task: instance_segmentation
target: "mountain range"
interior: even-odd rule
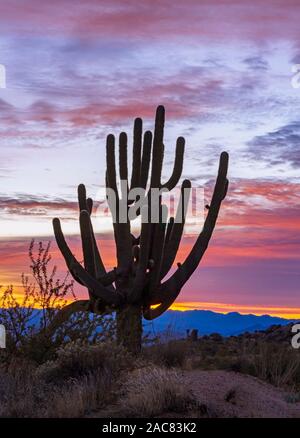
[[[213,333],[218,333],[224,336],[238,335],[247,332],[253,332],[257,330],[264,330],[273,325],[285,325],[295,321],[293,320],[267,315],[263,315],[259,316],[251,314],[241,314],[237,312],[232,312],[225,314],[215,312],[207,310],[198,310],[180,311],[168,310],[159,318],[151,322],[146,321],[144,324],[145,331],[151,334],[160,334],[165,333],[170,337],[179,337],[186,336],[186,329],[197,329],[199,335],[207,335]]]
[[[272,325],[286,325],[296,321],[293,319],[288,319],[267,315],[263,315],[259,316],[251,314],[241,314],[237,312],[232,312],[225,314],[215,312],[207,310],[194,310],[182,311],[168,310],[160,317],[150,322],[145,320],[143,322],[144,332],[149,334],[152,337],[156,335],[163,335],[169,338],[174,338],[185,337],[187,329],[197,329],[199,336],[204,335],[208,335],[212,333],[218,333],[224,336],[232,336],[241,334],[247,332],[253,332],[261,330],[265,330]],[[36,309],[30,324],[38,324],[41,315],[41,311]]]

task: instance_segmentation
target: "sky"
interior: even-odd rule
[[[111,1],[101,0],[53,0],[47,3],[36,0],[12,0],[0,3],[0,63],[6,70],[6,87],[0,89],[0,285],[14,284],[18,290],[21,272],[29,273],[28,248],[31,239],[38,241],[52,241],[51,252],[61,274],[66,271],[65,265],[54,241],[51,220],[59,215],[74,252],[81,259],[76,192],[78,183],[85,183],[90,196],[97,201],[102,200],[105,168],[105,139],[107,134],[125,131],[131,136],[133,118],[143,117],[145,129],[152,129],[156,105],[163,104],[166,109],[165,153],[164,176],[170,175],[172,167],[176,137],[182,134],[186,140],[183,178],[190,178],[194,187],[204,187],[205,199],[209,200],[220,152],[225,149],[230,155],[228,196],[223,204],[215,232],[201,265],[182,291],[174,308],[186,309],[193,308],[300,317],[299,281],[300,277],[300,87],[295,86],[298,66],[300,72],[300,2],[296,0],[187,0],[183,2],[175,0]],[[93,218],[102,254],[107,265],[113,267],[115,263],[110,220],[98,216]],[[184,238],[177,261],[183,260],[201,228],[193,226]],[[76,288],[80,297],[86,296],[86,291]]]

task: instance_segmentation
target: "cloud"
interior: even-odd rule
[[[296,93],[290,84],[290,61],[300,53],[299,28],[300,4],[298,0],[256,0],[249,2],[234,0],[187,0],[183,2],[168,0],[123,1],[119,0],[54,0],[50,2],[9,0],[1,5],[0,26],[0,63],[7,67],[8,88],[1,91],[0,109],[1,161],[0,175],[3,193],[0,197],[1,231],[8,239],[0,242],[1,278],[14,278],[27,268],[27,241],[17,245],[12,236],[52,236],[51,217],[57,215],[65,219],[63,226],[66,234],[79,233],[74,186],[83,180],[94,194],[104,175],[105,135],[111,131],[117,134],[122,129],[132,133],[132,118],[143,116],[146,129],[153,126],[155,106],[160,103],[167,107],[165,178],[173,162],[175,136],[185,135],[187,143],[184,171],[195,180],[209,180],[208,189],[212,187],[211,178],[216,172],[218,153],[224,149],[230,151],[230,189],[222,208],[210,247],[197,274],[185,290],[199,292],[218,300],[236,298],[259,300],[261,296],[271,297],[275,288],[278,300],[290,297],[300,285],[293,268],[299,261],[299,188],[297,172],[299,168],[299,124],[295,121],[300,108]],[[108,231],[104,237],[103,252],[112,267],[114,243]],[[179,257],[179,262],[193,243],[193,238],[184,238]],[[52,245],[55,259],[64,272],[64,263],[55,244]],[[71,236],[70,246],[81,256],[79,238]],[[285,274],[280,274],[280,268],[293,271],[285,286]],[[268,281],[262,276],[268,271]]]
[[[73,213],[78,211],[78,203],[65,200],[61,198],[41,197],[34,196],[29,194],[16,194],[15,197],[11,197],[0,194],[0,212],[20,216],[39,216],[44,217],[49,215],[53,211],[57,212],[62,210],[66,212]]]
[[[243,62],[252,70],[259,71],[265,71],[269,69],[268,62],[261,56],[251,56],[253,57],[249,57],[245,58]]]
[[[254,157],[268,161],[270,165],[284,164],[288,163],[295,168],[299,168],[300,164],[300,122],[292,122],[283,126],[282,126],[276,130],[267,133],[263,135],[257,136],[250,141],[248,143],[250,154]]]
[[[161,103],[166,106],[168,120],[186,120],[194,117],[213,116],[231,101],[231,90],[227,90],[223,80],[213,76],[214,72],[209,67],[180,67],[174,72],[164,71],[148,80],[149,69],[145,66],[134,72],[125,72],[128,83],[124,85],[124,77],[112,71],[102,76],[100,84],[95,79],[92,74],[86,76],[83,84],[80,78],[75,78],[71,88],[64,86],[68,72],[63,70],[58,78],[57,89],[53,92],[51,85],[41,84],[39,88],[39,97],[35,96],[34,102],[22,108],[18,107],[20,103],[16,98],[15,105],[9,104],[4,100],[0,100],[0,108],[4,108],[0,113],[3,123],[2,136],[8,140],[15,138],[30,139],[29,143],[23,141],[23,147],[38,147],[35,137],[47,136],[52,135],[57,131],[61,133],[61,127],[71,130],[71,135],[83,128],[125,124],[132,121],[134,117],[153,118],[156,106]],[[113,98],[110,85],[114,81]],[[141,76],[146,78],[141,82]],[[44,141],[41,146],[46,146]],[[27,132],[31,132],[30,138]]]
[[[63,34],[83,39],[92,38],[107,38],[119,40],[159,40],[163,38],[184,38],[195,37],[225,40],[229,38],[240,39],[253,39],[257,41],[263,41],[276,38],[293,38],[299,40],[298,28],[299,4],[298,0],[255,0],[250,3],[234,0],[208,1],[188,0],[183,3],[170,0],[151,1],[147,0],[140,2],[136,0],[130,0],[125,3],[118,0],[111,1],[105,0],[100,1],[90,0],[83,2],[76,0],[54,0],[49,4],[42,3],[37,0],[30,0],[20,6],[20,1],[12,0],[1,5],[1,30],[6,33],[10,32],[23,35],[49,35],[54,36]]]

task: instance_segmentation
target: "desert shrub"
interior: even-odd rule
[[[71,379],[59,386],[49,384],[33,373],[24,373],[24,369],[19,375],[15,375],[8,373],[0,375],[1,379],[0,390],[1,388],[0,401],[0,417],[27,418],[36,418],[53,417],[57,418],[70,417],[80,417],[96,409],[102,408],[106,402],[110,401],[113,396],[112,391],[114,382],[111,375],[106,371],[99,373],[93,372],[78,379]]]
[[[222,334],[221,336],[219,333],[211,333],[209,336],[209,338],[215,342],[222,342],[223,340]]]
[[[287,387],[299,392],[300,386],[300,358],[298,352],[292,349],[289,344],[283,341],[277,342],[268,339],[264,339],[265,332],[261,332],[261,336],[255,336],[252,334],[246,338],[241,335],[237,337],[223,338],[223,342],[216,341],[210,337],[203,337],[197,344],[197,350],[188,358],[187,367],[191,369],[196,368],[209,370],[214,369],[220,369],[237,372],[257,377],[274,385],[282,387]]]
[[[24,361],[18,363],[10,364],[9,369],[0,372],[0,417],[11,417],[18,418],[42,416],[43,412],[46,408],[49,389],[48,385],[38,379],[35,375],[33,365]]]
[[[152,366],[139,369],[133,372],[127,381],[123,386],[123,390],[125,394],[121,401],[121,406],[122,414],[126,416],[137,417],[153,417],[168,412],[175,412],[182,413],[196,406],[196,401],[190,389],[185,386],[180,373],[173,370]]]
[[[290,386],[299,387],[300,383],[300,358],[297,352],[286,346],[282,346],[274,343],[263,343],[259,345],[259,352],[254,358],[254,363],[256,375],[260,378],[269,382],[277,386]]]
[[[245,374],[255,375],[255,367],[251,356],[247,356],[243,354],[239,354],[237,355],[217,355],[215,359],[215,368],[224,370],[229,371],[237,372]]]
[[[92,345],[78,341],[59,348],[56,359],[45,363],[37,367],[34,363],[26,361],[22,358],[17,357],[4,369],[0,373],[0,417],[80,417],[96,409],[101,408],[116,397],[120,375],[125,374],[135,366],[135,362],[129,354],[120,347],[111,342]]]
[[[118,374],[123,370],[130,368],[134,362],[129,353],[121,347],[112,342],[105,342],[92,345],[80,340],[78,340],[58,349],[55,360],[49,361],[43,364],[37,368],[36,374],[48,382],[58,383],[69,378],[76,378],[88,375],[95,372],[104,373],[112,378]]]
[[[184,341],[168,341],[170,342],[154,345],[149,347],[144,350],[144,357],[149,360],[159,365],[167,367],[182,367],[184,364],[189,353],[190,346],[188,342]]]
[[[29,248],[29,254],[31,274],[31,281],[28,276],[22,275],[22,287],[23,291],[21,299],[12,286],[9,287],[0,294],[0,323],[6,327],[7,339],[7,347],[5,353],[0,352],[2,360],[8,361],[13,357],[17,355],[25,357],[38,363],[42,363],[54,357],[56,350],[60,347],[79,338],[88,340],[92,343],[101,340],[113,339],[115,330],[115,322],[113,316],[109,314],[95,315],[85,312],[73,314],[69,319],[58,326],[52,324],[61,309],[67,304],[68,300],[76,298],[73,288],[73,283],[68,274],[61,280],[56,276],[57,268],[51,265],[50,242],[45,247],[40,241],[36,252],[34,241],[32,241]]]
[[[186,359],[184,368],[188,370],[198,369],[202,369],[204,364],[204,361],[202,355],[198,354],[197,354],[189,356],[187,359]]]
[[[288,394],[287,393],[285,400],[289,403],[299,403],[300,401],[300,392],[293,392]]]
[[[44,414],[45,417],[56,418],[76,418],[81,417],[97,409],[101,408],[112,399],[113,395],[112,393],[113,383],[112,376],[108,370],[103,370],[100,372],[93,372],[78,379],[71,379],[68,383],[61,387],[54,387],[49,395],[50,401]]]

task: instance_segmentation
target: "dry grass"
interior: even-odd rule
[[[151,346],[144,349],[143,359],[134,359],[123,349],[111,342],[99,343],[90,345],[78,341],[71,343],[57,351],[54,359],[39,366],[17,356],[8,366],[0,366],[0,417],[80,417],[92,414],[92,411],[100,411],[113,405],[118,407],[121,416],[134,417],[153,417],[173,413],[189,414],[200,411],[193,394],[183,380],[182,370],[229,370],[258,377],[272,384],[292,391],[291,400],[297,400],[300,388],[300,359],[297,351],[293,351],[288,343],[273,342],[241,337],[224,338],[217,341],[205,336],[197,342],[173,341],[160,345]],[[224,396],[231,406],[235,404],[235,394],[230,386]]]
[[[259,349],[259,353],[255,356],[254,363],[257,376],[263,380],[265,380],[278,387],[284,387],[296,385],[300,378],[300,358],[298,353],[290,348],[280,348],[274,344],[262,344]]]
[[[186,351],[186,358],[184,362],[184,368],[190,370],[194,369],[209,370],[223,370],[236,372],[257,377],[276,386],[297,391],[300,391],[300,359],[298,351],[293,350],[288,342],[271,342],[273,341],[251,338],[240,337],[235,337],[223,338],[222,342],[216,342],[210,337],[201,338]]]
[[[167,367],[175,367],[188,370],[198,369],[203,370],[223,370],[236,372],[257,377],[273,385],[298,392],[300,391],[300,358],[298,352],[291,348],[289,338],[285,339],[272,340],[268,337],[264,339],[265,334],[263,333],[252,334],[223,338],[214,334],[200,338],[197,342],[191,342],[183,340],[170,341],[161,345],[155,345],[144,350],[144,357],[148,362]],[[270,333],[276,335],[278,328],[275,332],[270,329]]]
[[[67,387],[63,388],[55,388],[51,394],[51,401],[45,413],[45,417],[60,418],[77,418],[82,417],[94,410],[98,409],[104,406],[107,402],[111,401],[112,394],[111,396],[112,385],[111,376],[104,373],[91,373],[89,376],[85,376],[78,380],[76,379],[69,381]]]
[[[170,368],[175,367],[183,367],[187,358],[190,353],[190,343],[184,340],[180,340],[176,341],[173,340],[162,344],[157,344],[149,347],[144,350],[143,357],[148,361],[161,366]]]
[[[56,360],[44,364],[36,368],[33,364],[26,362],[12,364],[8,369],[0,371],[0,417],[28,417],[32,418],[55,417],[82,417],[94,410],[102,408],[106,404],[112,402],[118,380],[123,371],[128,372],[134,365],[132,358],[122,349],[110,342],[97,345],[88,345],[76,342],[58,351]]]
[[[180,373],[176,371],[158,367],[150,366],[135,371],[124,385],[123,390],[125,394],[121,402],[121,411],[123,415],[131,417],[153,417],[161,415],[166,412],[174,412],[183,413],[196,406],[195,398],[191,392],[183,383]]]

